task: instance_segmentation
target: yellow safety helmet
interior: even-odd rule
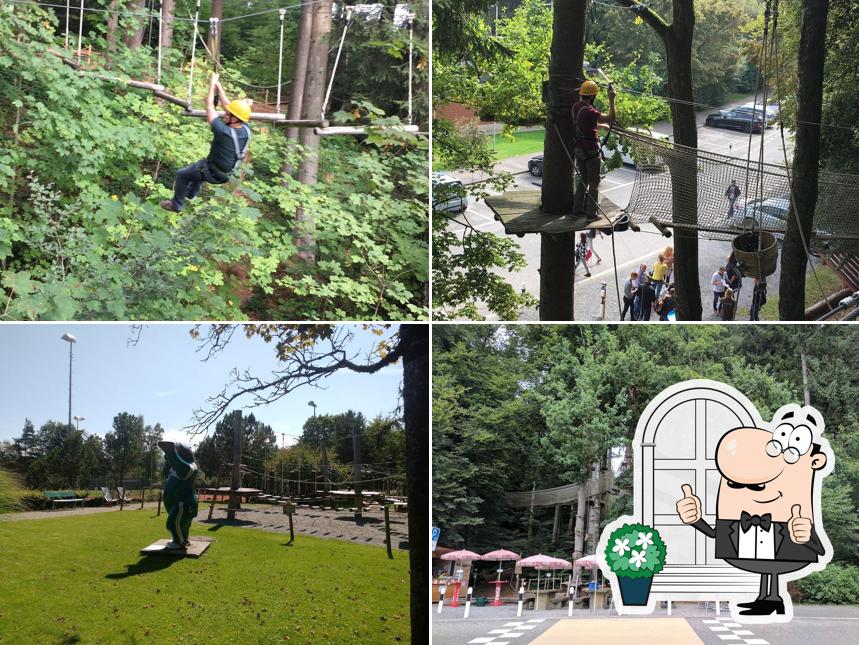
[[[590,80],[586,80],[581,86],[579,92],[581,96],[594,96],[598,94],[600,90],[599,86],[594,82]]]
[[[251,102],[245,99],[243,100],[232,100],[226,107],[227,112],[228,112],[243,122],[249,121],[251,114]]]

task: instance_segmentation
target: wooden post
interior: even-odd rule
[[[296,509],[295,505],[291,504],[285,504],[283,507],[284,514],[288,515],[290,532],[290,542],[294,542],[295,537],[294,534],[293,515]]]
[[[392,546],[391,542],[390,527],[390,520],[389,513],[391,506],[390,504],[385,504],[384,509],[385,528],[387,552],[389,559],[393,559]]]
[[[360,438],[359,427],[355,424],[352,429],[353,457],[353,471],[355,500],[354,498],[355,508],[354,517],[357,525],[361,525],[363,522],[362,510],[363,512],[363,501],[361,475]]]
[[[159,490],[158,501],[157,512],[157,516],[161,516],[160,515],[162,500],[162,492],[163,491]]]
[[[556,503],[555,508],[553,526],[552,539],[553,543],[557,542],[559,536],[560,524],[561,505]]]
[[[211,502],[208,517],[209,521],[210,520],[212,519],[214,506],[215,505],[216,495],[213,493],[211,496]]]
[[[233,453],[233,463],[231,487],[231,491],[227,516],[230,521],[235,520],[235,510],[241,508],[241,498],[236,492],[241,486],[241,450],[242,428],[242,415],[241,410],[236,410],[234,420]]]

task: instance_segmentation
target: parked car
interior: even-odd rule
[[[779,113],[779,109],[777,105],[767,105],[764,111],[764,106],[760,103],[749,102],[735,109],[751,113],[752,111],[761,112],[765,112],[767,124],[771,124],[778,120]]]
[[[539,154],[530,159],[528,163],[528,170],[532,176],[537,177],[541,177],[543,173],[543,154]]]
[[[461,181],[443,173],[432,173],[433,213],[440,213],[446,212],[455,213],[462,213],[468,208],[468,199],[464,185]]]
[[[788,197],[782,198],[756,199],[736,204],[732,218],[735,227],[748,230],[757,227],[761,227],[772,232],[777,239],[783,239],[787,224],[787,217],[790,205]]]
[[[732,109],[708,115],[705,122],[705,126],[738,129],[747,133],[751,131],[758,133],[762,132],[763,126],[763,116],[761,112],[746,111],[738,109]]]

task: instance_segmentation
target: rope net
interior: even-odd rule
[[[632,148],[632,155],[636,162],[636,176],[626,212],[634,223],[652,223],[667,227],[678,226],[683,213],[673,214],[673,177],[687,177],[697,173],[697,200],[694,195],[679,196],[681,210],[695,208],[697,202],[697,224],[684,223],[684,227],[697,230],[707,239],[730,240],[744,232],[763,230],[782,238],[787,228],[790,188],[786,169],[778,165],[746,160],[692,148],[627,130],[615,128],[622,141]],[[820,170],[818,184],[818,195],[811,243],[813,248],[824,250],[859,247],[859,218],[855,216],[859,200],[859,176]],[[741,192],[731,211],[726,193],[733,179]]]

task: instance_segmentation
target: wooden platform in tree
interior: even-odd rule
[[[610,231],[611,227],[603,217],[595,221],[588,221],[585,217],[575,216],[571,213],[564,215],[556,215],[544,213],[540,210],[541,192],[534,190],[519,190],[506,192],[500,195],[486,197],[485,202],[493,212],[496,220],[501,222],[507,235],[515,234],[519,236],[530,233],[548,233],[552,234],[569,233],[591,229],[606,230]],[[600,206],[604,213],[614,222],[622,215],[620,208],[605,197],[601,197]]]
[[[174,557],[186,557],[197,558],[204,554],[215,538],[207,537],[190,536],[189,540],[190,544],[185,550],[179,549],[169,549],[165,547],[172,541],[169,539],[161,539],[146,547],[140,550],[141,555],[162,555]]]

